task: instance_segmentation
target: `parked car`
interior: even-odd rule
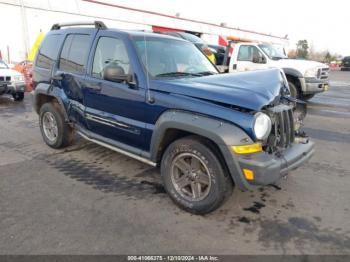
[[[350,56],[347,56],[343,58],[342,61],[341,65],[340,67],[341,71],[349,70],[350,68]]]
[[[15,101],[21,101],[24,99],[25,85],[24,78],[23,74],[20,73],[14,70],[9,68],[7,64],[4,61],[0,60],[0,95],[7,94],[11,94],[13,97]]]
[[[318,62],[306,60],[289,59],[279,50],[270,44],[249,42],[242,42],[234,45],[233,53],[230,59],[228,72],[238,72],[256,70],[271,68],[279,68],[283,70],[287,77],[292,96],[296,98],[307,100],[312,98],[316,94],[322,92],[327,91],[329,87],[329,66]]]
[[[26,90],[28,92],[32,91],[32,62],[27,60],[25,60],[16,64],[13,68],[15,70],[19,72],[24,75],[25,78]]]
[[[281,70],[274,69],[234,74],[221,74],[193,44],[178,38],[160,34],[109,29],[101,22],[94,22],[95,28],[79,27],[80,23],[55,24],[42,42],[33,68],[34,98],[34,107],[39,116],[41,134],[47,145],[53,148],[61,148],[70,145],[75,131],[88,140],[154,166],[159,166],[164,187],[173,201],[183,209],[198,214],[208,213],[218,208],[231,193],[234,185],[240,190],[250,190],[256,185],[266,185],[274,183],[310,158],[314,151],[314,144],[299,131],[299,124],[292,114],[297,101],[291,98],[285,76]]]

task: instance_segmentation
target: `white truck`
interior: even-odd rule
[[[288,59],[284,52],[278,49],[274,46],[270,44],[249,42],[234,43],[232,55],[229,61],[226,60],[229,67],[226,69],[229,73],[255,70],[271,68],[278,68],[283,69],[287,77],[291,93],[293,97],[305,100],[311,99],[316,94],[328,90],[329,85],[328,82],[329,67],[327,65],[313,61],[293,59]]]

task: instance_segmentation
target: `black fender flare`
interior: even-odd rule
[[[55,98],[58,102],[62,110],[63,116],[64,114],[65,121],[69,121],[68,115],[66,109],[65,102],[67,98],[63,91],[59,88],[50,84],[43,83],[39,83],[36,87],[34,91],[33,98],[33,106],[38,115],[40,110],[39,105],[39,99],[40,95],[46,95],[44,96]]]
[[[254,142],[240,127],[227,122],[191,112],[175,110],[168,110],[162,114],[156,122],[151,141],[150,157],[152,161],[157,162],[158,150],[165,135],[168,129],[175,129],[192,133],[201,136],[210,140],[217,145],[221,153],[228,168],[228,170],[235,184],[239,189],[244,190],[250,189],[251,187],[244,177],[238,163],[238,159],[230,149],[230,146],[235,145],[249,144]]]

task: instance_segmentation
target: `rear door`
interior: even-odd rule
[[[83,81],[86,76],[87,62],[93,40],[96,33],[96,29],[85,29],[79,30],[76,29],[66,35],[59,58],[58,67],[56,74],[60,74],[62,76],[61,87],[69,100],[68,115],[70,120],[83,126],[86,127],[86,123],[84,115],[84,106],[82,84]]]
[[[103,74],[106,67],[112,63],[121,67],[125,75],[132,75],[135,82],[137,81],[132,58],[131,43],[128,43],[126,37],[120,36],[112,32],[100,30],[96,38],[90,63],[91,67],[87,76],[84,90],[84,96],[86,108],[86,116],[88,123],[89,129],[94,133],[104,137],[131,147],[143,150],[148,150],[148,145],[146,145],[144,139],[147,132],[146,125],[144,121],[145,111],[146,106],[145,99],[145,89],[138,86],[137,84],[131,85],[124,81],[114,82],[104,79]]]

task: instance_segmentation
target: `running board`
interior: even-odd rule
[[[124,150],[113,146],[109,144],[103,142],[89,137],[81,132],[82,131],[77,131],[77,133],[85,139],[92,142],[100,145],[107,148],[122,154],[135,159],[144,163],[145,163],[154,167],[158,164],[154,162],[142,157]]]

